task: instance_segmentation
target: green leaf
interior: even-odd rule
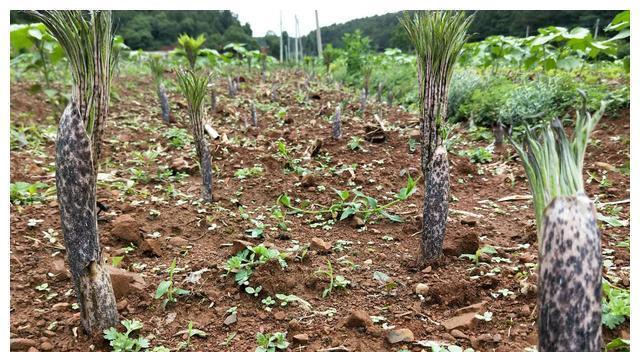
[[[174,293],[178,295],[185,295],[190,294],[190,291],[188,290],[183,289],[179,288],[178,288],[174,290]]]
[[[389,213],[385,211],[381,211],[380,213],[384,216],[391,221],[396,222],[403,222],[402,218],[399,216],[398,215]]]
[[[114,327],[111,327],[111,328],[103,330],[104,338],[107,340],[111,341],[116,339],[119,333]]]
[[[340,220],[341,221],[349,217],[350,216],[355,214],[355,209],[352,207],[349,207],[345,208],[341,215]]]
[[[282,195],[277,199],[278,203],[283,205],[287,207],[290,207],[290,198],[285,194]]]
[[[171,285],[171,282],[169,281],[162,281],[158,286],[155,295],[155,299],[158,299],[162,297],[166,294],[168,290]]]
[[[343,191],[335,190],[335,191],[339,196],[342,201],[344,201],[348,200],[350,196],[350,192],[348,191]]]

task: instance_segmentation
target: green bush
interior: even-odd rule
[[[464,118],[464,116],[458,116],[461,106],[470,99],[476,89],[481,85],[484,78],[475,71],[468,69],[454,71],[449,90],[448,99],[448,117],[452,120],[459,120]]]
[[[456,122],[469,119],[473,119],[474,123],[481,126],[490,126],[500,118],[500,110],[505,104],[510,92],[514,90],[516,85],[508,79],[504,77],[487,77],[485,82],[476,87],[468,100],[460,105],[456,114],[452,117],[452,122]]]
[[[508,125],[518,126],[526,123],[530,125],[534,125],[544,121],[565,115],[568,110],[573,104],[576,98],[576,86],[572,78],[567,75],[559,76],[542,76],[535,80],[526,82],[510,91],[504,104],[500,109],[498,119]]]

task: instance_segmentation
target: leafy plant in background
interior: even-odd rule
[[[171,119],[170,114],[170,108],[168,99],[163,81],[164,70],[165,68],[160,55],[151,55],[148,60],[147,63],[150,69],[154,79],[154,83],[156,87],[156,90],[161,107],[162,117],[165,124],[169,124]]]
[[[43,201],[46,195],[48,195],[41,191],[39,191],[48,187],[45,183],[40,182],[36,182],[32,184],[25,182],[16,182],[14,183],[10,183],[10,199],[11,203],[25,205]],[[51,193],[53,192],[46,192]]]
[[[181,50],[181,54],[185,55],[188,61],[190,69],[194,70],[196,66],[197,57],[199,56],[201,46],[205,43],[206,39],[204,35],[202,34],[195,38],[192,37],[187,34],[183,34],[178,37],[178,43]]]
[[[602,300],[602,323],[610,329],[612,330],[624,322],[625,320],[630,318],[630,294],[629,290],[622,289],[611,285],[607,280],[603,280],[602,285],[603,292],[604,294]]]

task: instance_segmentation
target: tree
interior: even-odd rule
[[[88,18],[82,11],[29,11],[36,17],[41,20],[61,45],[69,61],[73,81],[71,102],[65,110],[60,120],[56,143],[56,183],[62,230],[69,263],[80,308],[82,326],[90,335],[113,326],[118,322],[118,315],[109,273],[102,260],[98,232],[96,206],[96,180],[101,148],[101,137],[108,111],[110,83],[116,58],[112,53],[113,33],[111,11],[91,11]]]
[[[422,250],[421,265],[441,255],[448,213],[449,181],[449,168],[447,154],[444,143],[447,116],[448,90],[455,63],[467,38],[467,31],[473,17],[466,17],[464,12],[434,11],[417,13],[412,17],[407,14],[400,20],[416,50],[419,87],[419,97],[421,104],[421,144],[422,148],[421,163],[424,179],[424,188],[425,192],[423,213]]]

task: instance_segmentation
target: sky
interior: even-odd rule
[[[297,15],[299,23],[300,34],[304,36],[315,29],[315,14],[313,9],[301,9],[297,10],[291,9],[253,9],[245,7],[241,8],[235,8],[231,7],[230,10],[238,15],[239,21],[243,24],[248,22],[250,24],[254,37],[260,37],[265,35],[268,31],[272,31],[278,34],[280,25],[280,11],[282,11],[283,30],[293,35],[295,28],[295,16]],[[378,15],[398,11],[397,5],[393,7],[393,2],[370,3],[366,8],[356,7],[350,7],[342,8],[337,11],[335,7],[332,9],[318,9],[318,14],[320,26],[327,26],[337,23],[343,23],[353,19]]]

